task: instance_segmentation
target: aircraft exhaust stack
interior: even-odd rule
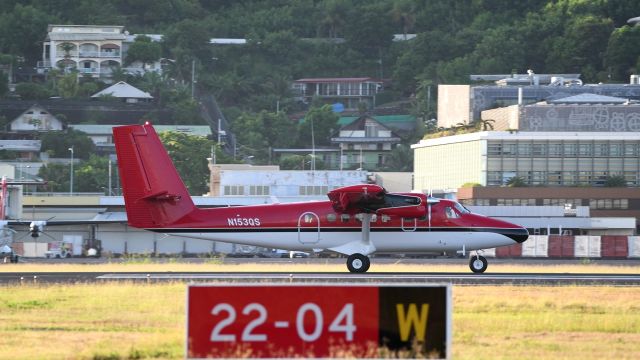
[[[139,228],[150,228],[165,227],[175,222],[197,209],[192,200],[186,187],[177,172],[168,154],[151,124],[147,123],[143,125],[135,125],[114,127],[113,132],[127,216],[129,225]]]

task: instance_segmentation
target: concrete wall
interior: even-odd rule
[[[439,144],[417,147],[414,151],[414,190],[422,191],[457,188],[468,182],[486,184],[486,140],[474,140],[449,144]]]
[[[439,127],[449,128],[459,123],[469,124],[472,119],[470,111],[470,104],[473,100],[470,96],[470,85],[438,85],[438,102],[437,119]]]
[[[519,127],[519,105],[512,105],[514,106],[505,107],[494,109],[486,110],[481,112],[481,120],[495,120],[490,124],[493,125],[493,130],[498,131],[517,130]]]

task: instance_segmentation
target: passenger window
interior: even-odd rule
[[[459,218],[459,215],[450,207],[446,207],[445,210],[446,217],[450,219]]]
[[[313,218],[315,218],[310,214],[306,214],[304,218],[304,222],[307,223],[311,223],[313,222]]]
[[[328,222],[335,222],[337,218],[336,215],[337,214],[328,214],[326,217]]]
[[[341,222],[345,223],[349,222],[350,219],[350,215],[348,214],[341,214]]]

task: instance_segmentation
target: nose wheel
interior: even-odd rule
[[[469,264],[471,270],[475,273],[482,273],[487,269],[488,263],[487,259],[485,257],[478,255],[474,255],[476,256],[471,256]]]
[[[358,253],[354,253],[356,254],[349,255],[347,259],[347,267],[350,272],[355,273],[364,273],[369,269],[370,265],[370,259],[366,256]]]

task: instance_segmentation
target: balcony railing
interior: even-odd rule
[[[120,57],[120,53],[119,51],[115,52],[95,51],[81,51],[80,53],[80,57],[85,58],[118,58]]]
[[[85,74],[97,74],[99,73],[99,69],[97,68],[78,68],[79,72]]]

